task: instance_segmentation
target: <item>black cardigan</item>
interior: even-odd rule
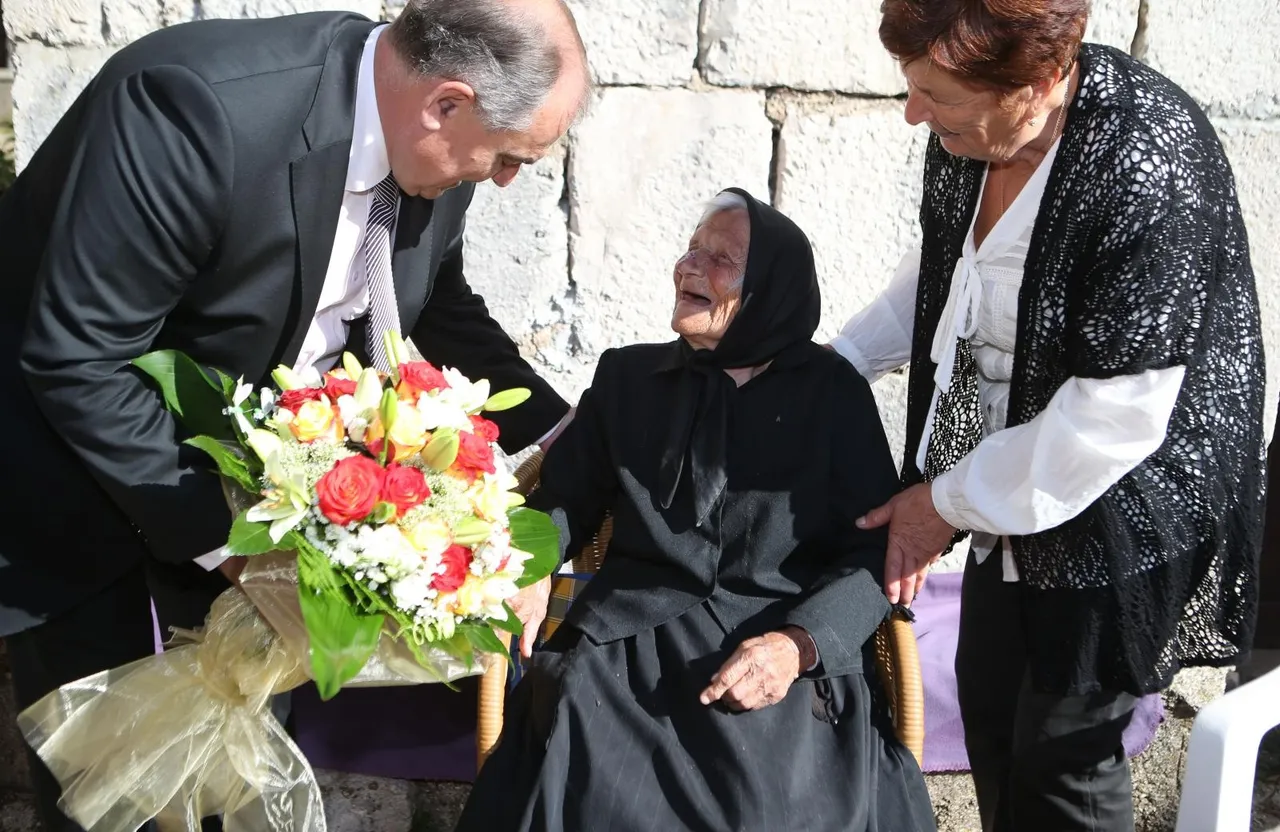
[[[1147,693],[1166,687],[1180,666],[1233,664],[1251,642],[1257,603],[1256,579],[1265,489],[1263,425],[1264,372],[1259,308],[1247,241],[1230,167],[1211,124],[1190,98],[1172,82],[1117,50],[1087,43],[1080,54],[1080,83],[1036,219],[1021,291],[1008,426],[1033,419],[1069,377],[1105,378],[1179,365],[1188,368],[1164,444],[1079,516],[1051,530],[1012,539],[1015,558],[1027,591],[1032,681],[1037,690],[1073,693],[1105,688]],[[934,137],[926,157],[921,217],[923,244],[909,393],[905,481],[922,479],[914,464],[934,387],[930,348],[980,190],[984,164],[947,154]],[[959,441],[954,430],[934,441]]]

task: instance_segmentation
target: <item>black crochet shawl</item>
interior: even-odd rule
[[[1257,573],[1265,492],[1263,415],[1264,367],[1259,308],[1247,241],[1230,166],[1209,120],[1184,92],[1164,77],[1117,50],[1087,43],[1080,52],[1081,80],[1034,228],[1021,291],[1008,426],[1025,423],[1041,412],[1068,377],[1104,378],[1181,365],[1188,368],[1164,444],[1079,516],[1057,528],[1011,541],[1022,579],[1032,683],[1037,690],[1067,694],[1109,689],[1143,694],[1165,688],[1181,666],[1233,664],[1251,643],[1257,608]],[[914,463],[934,390],[930,348],[980,192],[984,164],[947,154],[933,136],[926,156],[921,217],[923,244],[909,391],[904,479],[908,485],[923,479]],[[934,441],[965,448],[981,421],[962,419],[938,427]]]

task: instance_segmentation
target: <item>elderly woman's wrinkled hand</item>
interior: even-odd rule
[[[940,516],[935,507],[930,484],[918,484],[899,493],[886,504],[872,511],[857,521],[858,528],[869,529],[889,525],[889,537],[885,567],[885,590],[888,601],[909,606],[921,589],[930,565],[937,560],[957,530]]]
[[[700,694],[700,700],[705,706],[721,700],[729,708],[742,711],[760,709],[781,701],[800,673],[800,651],[793,639],[782,632],[773,632],[744,641],[711,679],[711,684]]]
[[[523,589],[508,602],[512,610],[523,625],[523,632],[520,639],[520,651],[522,656],[526,658],[531,657],[537,635],[546,616],[551,592],[551,578],[547,577]]]

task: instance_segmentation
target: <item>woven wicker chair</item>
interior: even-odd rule
[[[923,760],[924,716],[922,680],[913,626],[906,615],[896,612],[877,629],[874,640],[877,669],[888,700],[897,737],[911,752],[919,763]],[[507,662],[500,659],[493,664],[480,681],[477,735],[478,764],[482,765],[501,735],[508,674]],[[612,532],[612,518],[607,516],[595,538],[573,558],[573,572],[595,574],[602,563]],[[519,492],[529,494],[537,484],[542,455],[539,451],[525,461],[516,471]]]

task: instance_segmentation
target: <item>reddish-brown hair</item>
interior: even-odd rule
[[[1066,70],[1076,58],[1089,15],[1089,0],[882,0],[879,33],[882,44],[900,62],[907,63],[924,57],[937,67],[984,86],[1006,91],[1050,79],[1055,70]]]

